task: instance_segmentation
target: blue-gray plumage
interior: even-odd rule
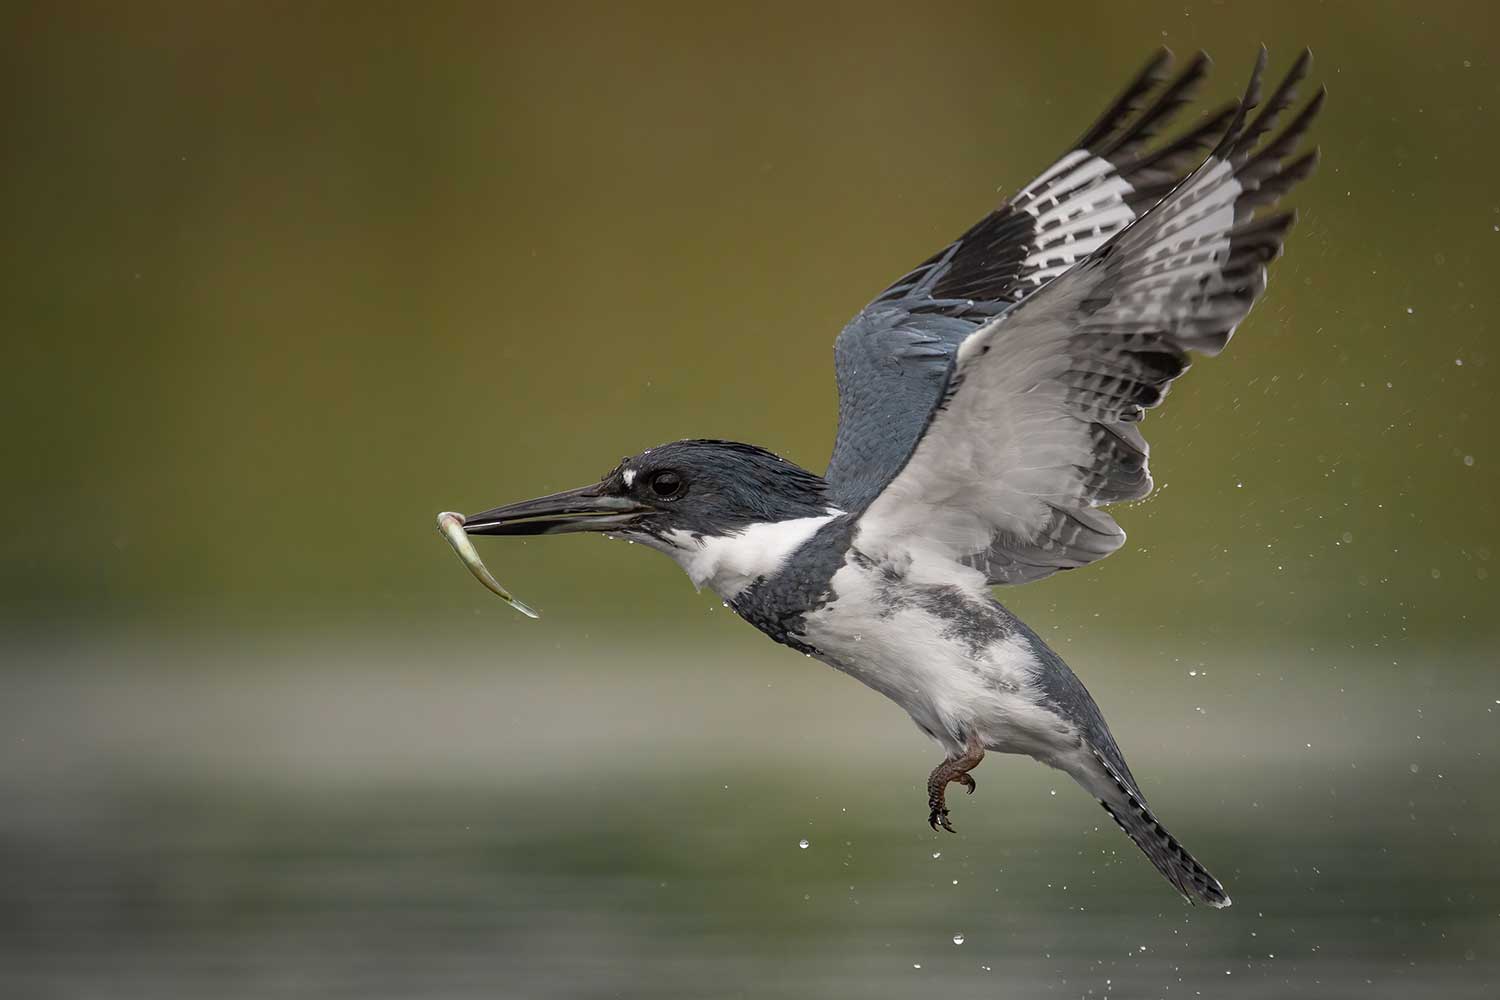
[[[848,324],[835,345],[840,424],[828,471],[821,477],[754,446],[722,441],[680,440],[625,459],[597,484],[473,515],[464,526],[471,535],[513,535],[597,531],[642,542],[675,558],[697,586],[713,588],[743,618],[773,638],[838,668],[893,699],[946,753],[929,778],[929,823],[952,831],[944,791],[954,781],[973,791],[971,772],[987,751],[1026,754],[1064,771],[1095,796],[1184,898],[1228,905],[1222,886],[1155,820],[1094,699],[1059,656],[993,598],[989,586],[1027,582],[1108,556],[1125,535],[1100,505],[1145,496],[1152,486],[1139,420],[1188,366],[1188,352],[1218,353],[1255,301],[1294,217],[1288,212],[1259,213],[1312,171],[1317,155],[1296,150],[1323,101],[1322,91],[1268,140],[1311,64],[1305,51],[1255,117],[1266,53],[1260,52],[1245,96],[1165,142],[1154,136],[1190,98],[1209,65],[1201,54],[1168,82],[1164,49],[1071,149],[1032,183],[877,297]]]

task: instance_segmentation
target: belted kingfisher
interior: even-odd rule
[[[1159,51],[1075,145],[1032,182],[862,308],[836,339],[839,424],[828,471],[821,477],[756,446],[717,440],[678,440],[625,459],[596,484],[471,515],[463,529],[473,535],[536,535],[591,531],[636,541],[675,558],[697,587],[710,587],[743,619],[776,640],[845,672],[895,701],[946,754],[928,778],[928,822],[952,832],[944,790],[953,781],[974,792],[973,770],[988,751],[1029,755],[1068,774],[1093,795],[1185,899],[1229,906],[1223,886],[1156,820],[1092,696],[1054,650],[992,597],[990,586],[1025,583],[1099,560],[1122,546],[1126,535],[1100,505],[1146,497],[1153,485],[1138,422],[1187,368],[1189,352],[1217,354],[1254,304],[1295,215],[1265,210],[1314,169],[1318,153],[1296,151],[1325,98],[1323,88],[1276,134],[1270,134],[1311,65],[1305,50],[1256,116],[1267,51],[1260,49],[1245,95],[1164,142],[1152,138],[1193,95],[1209,66],[1202,53],[1168,81],[1169,51]]]

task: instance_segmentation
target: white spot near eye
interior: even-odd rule
[[[628,469],[623,472],[623,477],[625,485],[628,487],[632,486],[636,475],[636,471],[632,469]]]

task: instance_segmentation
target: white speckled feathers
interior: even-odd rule
[[[1290,158],[1323,97],[1320,93],[1277,138],[1257,149],[1259,140],[1294,99],[1294,87],[1307,70],[1304,56],[1253,122],[1246,115],[1258,99],[1259,64],[1242,108],[1216,152],[1162,201],[1021,303],[969,335],[960,345],[945,393],[905,466],[861,518],[858,543],[874,552],[916,544],[978,568],[992,583],[1022,583],[1102,558],[1123,544],[1124,532],[1096,505],[1145,496],[1151,489],[1146,443],[1135,426],[1145,410],[1160,403],[1172,380],[1187,368],[1187,351],[1218,352],[1265,288],[1265,263],[1277,254],[1293,217],[1288,213],[1253,219],[1256,206],[1270,202],[1313,169],[1315,154]]]

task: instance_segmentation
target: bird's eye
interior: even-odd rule
[[[683,483],[679,474],[673,471],[666,470],[657,473],[650,479],[649,484],[652,491],[658,498],[669,499],[676,497],[682,492]]]

